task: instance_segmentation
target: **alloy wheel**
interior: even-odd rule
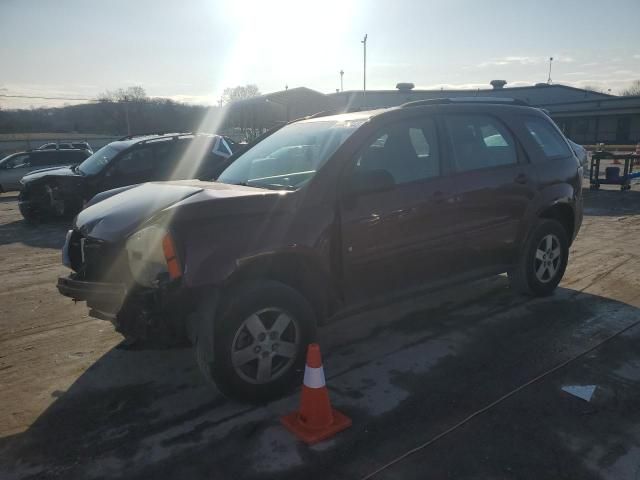
[[[297,320],[289,313],[278,307],[268,307],[254,313],[247,317],[242,323],[234,336],[231,353],[233,367],[236,373],[247,382],[254,384],[265,384],[273,381],[285,373],[295,361],[300,341],[300,330]]]
[[[540,241],[535,251],[534,266],[534,271],[537,279],[542,283],[547,283],[554,279],[561,266],[561,245],[557,236],[553,234],[546,234]]]

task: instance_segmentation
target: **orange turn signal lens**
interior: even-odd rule
[[[167,264],[169,275],[171,279],[176,279],[182,277],[182,272],[180,264],[176,254],[174,243],[170,234],[166,234],[163,238],[162,245],[163,249],[163,253]]]

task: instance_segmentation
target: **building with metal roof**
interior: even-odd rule
[[[557,84],[537,84],[533,86],[506,87],[507,81],[494,79],[490,84],[490,88],[473,90],[423,90],[415,89],[413,83],[400,83],[392,90],[345,91],[326,94],[303,87],[288,89],[232,103],[226,107],[225,116],[227,126],[263,131],[280,123],[324,111],[337,113],[349,111],[397,106],[412,101],[442,98],[477,97],[504,97],[522,100],[530,105],[546,109],[569,138],[580,144],[592,144],[596,143],[634,145],[640,141],[640,96],[623,97]]]

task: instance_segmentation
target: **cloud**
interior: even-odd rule
[[[507,56],[506,57],[494,58],[476,65],[481,68],[492,66],[498,66],[519,64],[520,65],[529,65],[536,64],[541,62],[541,57],[519,56]]]
[[[506,56],[492,59],[482,62],[476,66],[480,68],[496,66],[519,65],[537,65],[547,63],[550,57],[542,56]],[[569,63],[573,63],[576,61],[573,57],[567,56],[559,56],[553,55],[554,62]]]
[[[460,83],[456,84],[448,83],[441,84],[421,85],[416,86],[416,89],[425,90],[466,90],[489,89],[493,87],[487,82],[482,83]],[[512,82],[508,82],[507,87],[527,86],[531,86],[533,84],[531,82],[521,81],[514,81]]]

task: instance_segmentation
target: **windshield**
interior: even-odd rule
[[[124,148],[118,148],[109,143],[91,155],[78,166],[78,170],[85,175],[93,175],[98,173]]]
[[[225,183],[245,185],[273,189],[297,189],[313,177],[313,176],[337,149],[365,120],[360,119],[356,121],[317,121],[297,123],[286,126],[269,136],[242,155],[223,171],[217,180]]]

